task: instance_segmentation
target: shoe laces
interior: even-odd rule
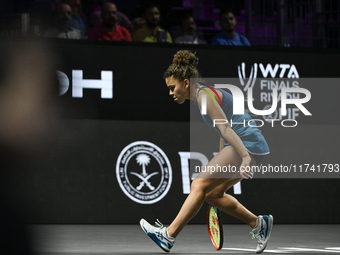
[[[256,233],[252,231],[248,233],[252,234],[252,239],[256,239],[254,238],[258,239],[259,237],[260,236]]]
[[[156,226],[161,229],[164,228],[164,225],[157,219],[155,223]]]
[[[252,239],[257,239],[257,242],[260,244],[262,244],[264,240],[263,241],[262,235],[264,235],[262,228],[261,231],[257,233],[255,232],[258,232],[253,230],[249,233],[252,235]]]
[[[164,227],[164,225],[157,219],[155,223],[156,227],[159,228],[160,231],[158,231],[156,232],[158,239],[159,237],[162,241],[164,237],[165,239],[167,238],[163,235],[162,231]]]

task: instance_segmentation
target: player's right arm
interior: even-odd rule
[[[249,169],[251,161],[251,158],[247,150],[239,136],[235,133],[227,119],[222,109],[219,105],[215,105],[215,103],[211,97],[207,95],[206,99],[207,109],[207,115],[213,120],[227,120],[227,123],[224,122],[220,123],[216,123],[216,127],[218,128],[220,132],[222,137],[234,148],[241,158],[242,162],[240,167],[241,173],[242,178],[251,178],[252,173],[243,171],[243,169]],[[197,99],[197,103],[201,106],[201,95]],[[200,95],[205,93],[206,92],[201,92]],[[221,139],[220,141],[220,147],[221,145]]]

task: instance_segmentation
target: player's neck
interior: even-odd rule
[[[190,99],[192,101],[197,102],[197,98],[198,86],[193,86],[190,90],[190,98],[187,99]]]

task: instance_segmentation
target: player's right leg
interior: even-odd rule
[[[236,199],[232,195],[227,194],[222,190],[227,190],[235,184],[235,180],[227,182],[221,185],[210,192],[206,196],[206,200],[209,204],[218,208],[224,212],[243,221],[253,228],[251,232],[253,239],[257,239],[256,253],[262,253],[266,247],[270,236],[273,224],[273,215],[263,215],[256,216],[252,213],[246,208]]]
[[[266,247],[271,233],[273,222],[273,218],[271,215],[257,216],[255,215],[242,205],[237,199],[230,195],[225,193],[229,189],[242,179],[231,179],[217,187],[211,191],[207,195],[206,193],[205,201],[211,205],[216,207],[228,214],[241,220],[249,225],[252,229],[251,233],[253,237],[253,239],[256,238],[258,243],[256,249],[256,253],[262,253]],[[252,156],[251,166],[256,164],[256,163]]]

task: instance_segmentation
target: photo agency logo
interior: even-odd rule
[[[287,105],[290,104],[294,105],[306,115],[311,115],[311,113],[302,105],[310,100],[311,96],[310,92],[306,89],[302,88],[281,88],[281,116],[287,116]],[[231,93],[233,97],[233,115],[243,115],[245,111],[244,104],[245,98],[243,93],[241,89],[234,85],[230,84],[215,84],[214,88],[223,89],[228,89]],[[248,87],[247,96],[248,110],[253,114],[262,116],[269,115],[276,111],[278,103],[277,88],[273,88],[273,94],[272,104],[270,108],[261,110],[256,109],[253,104],[253,89]],[[253,119],[246,122],[246,120],[236,122],[231,119],[230,120],[224,119],[214,119],[212,120],[214,128],[218,124],[225,124],[229,122],[231,126],[238,124],[247,125],[251,127],[261,127],[264,125],[264,121],[260,119]],[[294,119],[283,119],[280,124],[284,127],[294,127],[299,123]],[[207,115],[207,95],[203,93],[202,98],[202,115]],[[302,93],[307,96],[304,98],[288,99],[287,96],[288,93]],[[274,127],[274,123],[281,120],[272,118],[267,120],[267,122],[270,122],[272,127]],[[287,124],[287,122],[291,122],[294,124]]]
[[[141,204],[152,204],[161,200],[168,192],[171,186],[172,180],[172,169],[169,160],[164,151],[154,144],[146,141],[137,141],[126,146],[121,152],[117,160],[116,169],[116,176],[121,189],[131,200]]]

